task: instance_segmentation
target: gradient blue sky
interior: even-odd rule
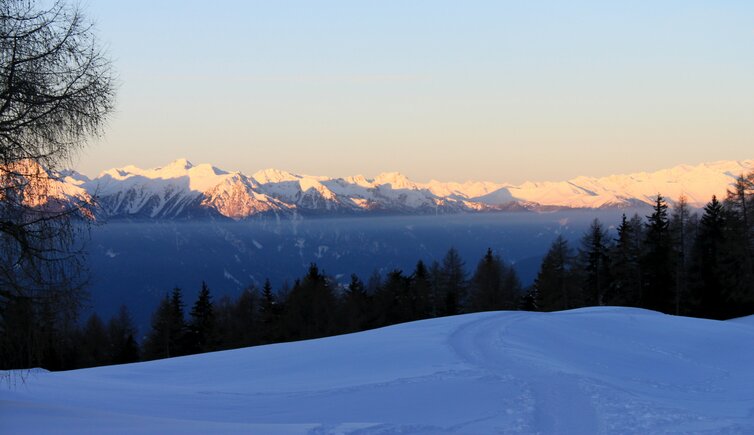
[[[482,179],[496,181],[557,180],[579,175],[599,175],[657,169],[681,163],[754,158],[754,2],[750,1],[315,1],[90,1],[83,4],[113,59],[120,81],[117,108],[102,139],[92,141],[73,165],[88,175],[128,163],[151,168],[181,157],[247,173],[269,166],[300,173],[341,176],[399,170],[417,181]]]

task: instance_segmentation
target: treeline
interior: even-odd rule
[[[457,250],[451,248],[441,261],[427,264],[420,260],[409,273],[397,269],[383,275],[375,273],[365,281],[353,274],[348,285],[342,285],[312,264],[306,274],[291,285],[274,290],[267,280],[261,288],[249,287],[235,298],[224,296],[215,301],[208,286],[203,283],[197,299],[188,310],[178,287],[165,295],[153,314],[150,330],[144,335],[141,346],[136,345],[136,331],[125,307],[106,324],[93,314],[82,327],[55,314],[20,306],[4,312],[32,325],[0,338],[0,348],[16,352],[12,363],[3,363],[4,368],[30,367],[39,361],[41,366],[54,370],[147,360],[256,345],[315,338],[353,332],[415,320],[489,310],[554,311],[588,306],[609,305],[641,307],[666,313],[720,319],[754,314],[754,173],[739,179],[722,203],[714,196],[700,214],[691,210],[684,198],[679,198],[671,208],[659,194],[649,216],[624,216],[612,232],[596,218],[575,247],[559,235],[544,257],[533,286],[523,288],[514,268],[488,249],[469,274]],[[28,344],[22,332],[33,328],[37,342]]]
[[[555,240],[543,260],[535,282],[527,293],[528,310],[554,311],[588,306],[609,305],[640,307],[671,314],[718,319],[726,319],[754,313],[754,268],[752,262],[751,195],[746,202],[731,195],[722,203],[715,197],[705,206],[701,215],[690,211],[685,199],[681,197],[670,210],[662,196],[657,196],[652,214],[643,219],[636,215],[629,219],[624,215],[616,229],[617,235],[612,239],[601,222],[595,219],[575,250],[562,236]]]
[[[685,198],[679,198],[670,210],[663,196],[658,195],[651,214],[644,219],[636,215],[629,219],[624,215],[616,230],[616,237],[610,238],[602,224],[596,219],[574,251],[562,237],[555,240],[543,261],[538,276],[528,295],[531,308],[547,311],[597,305],[613,305],[641,307],[672,314],[718,319],[726,319],[754,313],[754,264],[751,257],[754,250],[754,173],[738,178],[723,202],[713,196],[700,215],[690,210]]]
[[[81,325],[50,312],[50,318],[30,307],[13,307],[8,312],[18,316],[17,322],[23,322],[17,333],[2,337],[2,348],[11,350],[16,357],[2,361],[3,369],[39,366],[52,370],[64,370],[102,365],[125,363],[264,344],[308,339],[359,331],[403,322],[475,311],[518,309],[523,289],[514,269],[489,249],[470,278],[457,250],[451,248],[441,262],[435,262],[428,266],[420,260],[410,274],[395,269],[383,276],[375,272],[366,282],[354,274],[345,287],[312,264],[305,275],[290,285],[274,291],[268,279],[261,288],[250,286],[234,299],[226,295],[215,301],[209,287],[203,282],[197,298],[189,308],[185,306],[182,289],[175,288],[161,300],[152,316],[151,328],[144,336],[140,347],[136,342],[137,332],[125,306],[107,324],[94,313]],[[27,341],[27,331],[33,331],[37,340]]]
[[[57,306],[58,302],[41,304],[31,299],[19,299],[3,308],[4,323],[13,327],[5,329],[0,337],[0,369],[21,369],[35,367],[41,367],[51,370],[64,370],[103,365],[128,363],[141,360],[136,328],[126,307],[121,305],[119,312],[105,323],[97,314],[92,314],[83,325],[79,325],[74,316],[70,316],[71,311],[57,311],[50,308]]]
[[[274,292],[268,280],[261,289],[250,287],[235,299],[226,296],[213,303],[209,288],[204,283],[196,301],[186,316],[181,289],[176,288],[162,300],[153,316],[151,329],[143,344],[143,359],[154,359],[217,350],[322,337],[364,330],[399,323],[471,311],[517,309],[523,289],[514,269],[489,250],[479,263],[469,280],[463,261],[455,249],[450,249],[442,261],[427,266],[420,260],[410,274],[395,269],[384,276],[375,273],[365,282],[354,274],[347,286],[341,286],[332,278],[327,276],[314,264],[310,265],[307,274],[290,287]]]

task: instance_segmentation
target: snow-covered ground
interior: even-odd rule
[[[0,388],[0,434],[56,433],[250,433],[467,434],[508,433],[754,433],[754,317],[724,322],[668,316],[645,310],[618,308],[593,308],[556,313],[492,312],[421,321],[340,337],[235,350],[145,363],[54,373],[39,371],[27,373],[22,383],[15,377]]]

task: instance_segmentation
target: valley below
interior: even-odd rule
[[[419,259],[428,264],[440,260],[451,247],[458,250],[469,272],[489,248],[513,265],[526,286],[534,281],[542,257],[559,233],[573,242],[575,247],[593,219],[598,218],[608,227],[618,225],[622,213],[645,215],[649,211],[641,209],[570,210],[545,213],[525,212],[506,212],[428,216],[403,216],[278,219],[261,219],[236,222],[210,220],[174,221],[115,220],[91,227],[91,238],[88,244],[88,262],[91,278],[89,308],[105,318],[115,314],[121,304],[126,304],[141,332],[148,331],[151,314],[160,300],[175,287],[180,287],[188,299],[193,301],[204,280],[218,297],[223,295],[236,296],[247,286],[261,287],[265,279],[270,279],[275,289],[291,285],[305,273],[311,263],[315,263],[339,283],[346,284],[354,272],[366,282],[373,273],[385,274],[397,268],[409,274]]]

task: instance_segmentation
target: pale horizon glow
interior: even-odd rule
[[[74,168],[91,177],[107,169],[131,164],[145,168],[157,167],[181,157],[249,174],[270,167],[296,173],[339,177],[397,171],[414,180],[519,182],[564,180],[582,175],[591,177],[656,170],[685,164],[754,158],[754,3],[743,1],[711,3],[685,1],[613,3],[593,1],[561,2],[434,1],[382,2],[225,1],[211,7],[202,1],[126,2],[90,2],[82,7],[93,20],[113,60],[120,82],[116,110],[102,138],[92,141],[74,162]]]

